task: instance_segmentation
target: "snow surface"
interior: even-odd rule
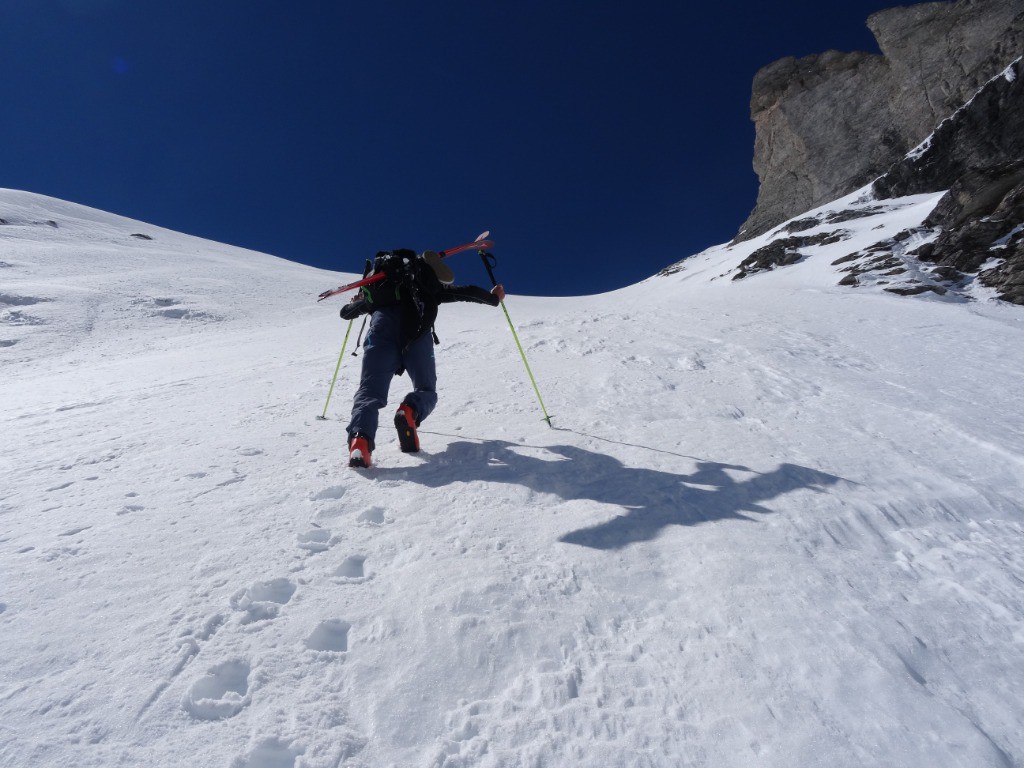
[[[233,768],[433,766],[1024,766],[1024,412],[1024,314],[1014,306],[837,287],[832,259],[921,223],[936,196],[890,202],[884,213],[842,224],[852,240],[815,249],[799,264],[733,282],[729,270],[772,236],[695,255],[678,272],[604,295],[566,299],[511,296],[507,303],[556,428],[546,426],[501,311],[474,305],[443,306],[438,325],[441,404],[424,426],[422,455],[404,455],[384,430],[369,472],[344,467],[344,425],[360,363],[346,354],[326,421],[319,420],[344,331],[337,299],[317,304],[314,296],[348,278],[26,193],[0,193],[0,766],[229,766]],[[461,281],[487,282],[474,256],[451,259]],[[338,259],[357,269],[363,254]]]

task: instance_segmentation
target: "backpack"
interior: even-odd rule
[[[363,296],[373,310],[399,304],[402,308],[402,331],[407,343],[415,340],[428,330],[432,330],[438,311],[438,295],[443,287],[434,271],[419,254],[409,249],[377,252],[373,265],[372,274],[386,273],[385,279],[362,288]],[[438,339],[434,333],[435,344]]]

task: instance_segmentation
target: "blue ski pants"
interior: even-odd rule
[[[404,367],[412,380],[413,390],[402,399],[414,408],[418,420],[425,421],[437,404],[436,371],[432,334],[428,332],[423,334],[404,349],[401,328],[402,311],[398,305],[379,309],[371,315],[365,343],[360,382],[354,399],[350,422],[347,428],[350,437],[357,432],[368,437],[372,447],[378,426],[379,410],[387,405],[390,384],[397,371]]]

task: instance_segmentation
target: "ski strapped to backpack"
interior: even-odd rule
[[[318,302],[330,297],[384,280],[388,276],[386,272],[381,271],[340,287],[321,293],[318,297]],[[483,232],[475,241],[438,252],[439,256],[443,258],[467,250],[485,250],[494,246],[493,241],[486,239],[490,232]]]

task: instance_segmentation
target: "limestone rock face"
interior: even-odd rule
[[[934,2],[890,9],[872,15],[867,22],[883,54],[829,52],[799,59],[786,58],[764,67],[755,77],[751,101],[751,115],[756,127],[754,167],[761,181],[757,205],[735,239],[747,240],[798,214],[853,191],[885,172],[1024,51],[1024,0],[960,0],[956,2]]]
[[[761,180],[756,208],[742,228],[737,240],[745,240],[761,234],[791,217],[841,196],[850,184],[854,190],[872,180],[880,167],[886,167],[910,147],[892,126],[878,133],[876,123],[878,111],[889,111],[888,91],[865,86],[888,78],[888,68],[880,55],[831,52],[799,59],[785,58],[763,69],[755,76],[751,109],[756,128],[754,168]]]
[[[1024,3],[1020,0],[963,0],[957,3],[934,2],[884,10],[869,17],[867,24],[877,41],[891,72],[889,84],[891,116],[914,147],[943,120],[968,100],[989,80],[1024,52]]]

